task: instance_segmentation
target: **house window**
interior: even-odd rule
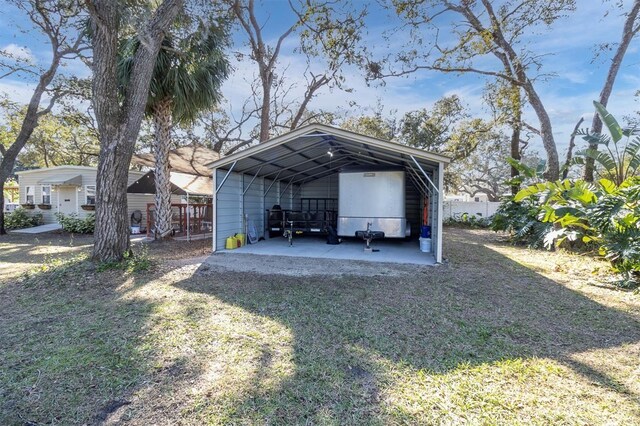
[[[43,185],[41,188],[42,204],[51,204],[51,185]]]
[[[35,196],[34,187],[32,186],[26,186],[25,189],[25,203],[28,204],[34,204],[35,202]]]
[[[85,188],[86,200],[86,204],[89,205],[95,205],[96,199],[95,195],[96,193],[96,189],[95,185],[87,185]]]

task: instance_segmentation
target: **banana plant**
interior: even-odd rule
[[[588,243],[594,240],[597,234],[590,224],[588,217],[588,209],[596,203],[599,191],[596,186],[584,181],[572,182],[568,180],[553,182],[543,182],[532,185],[519,191],[514,198],[517,203],[527,200],[538,207],[537,219],[541,222],[554,224],[544,236],[544,246],[549,249],[555,246],[559,246],[567,240],[571,242],[580,241]]]
[[[600,166],[597,172],[603,178],[609,179],[619,186],[628,178],[636,175],[640,166],[640,132],[635,128],[622,128],[613,115],[609,113],[603,105],[594,100],[594,105],[597,113],[608,129],[609,135],[600,133],[592,133],[587,129],[579,130],[576,134],[581,136],[587,143],[601,145],[604,150],[588,149],[578,151],[571,164],[584,165],[587,158],[591,158]]]
[[[589,220],[593,227],[597,229],[599,233],[600,254],[604,256],[611,262],[614,269],[624,276],[622,284],[626,286],[637,284],[637,279],[640,274],[640,178],[627,179],[618,187],[604,194],[589,211]]]

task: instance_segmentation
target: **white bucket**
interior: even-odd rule
[[[420,248],[421,252],[431,252],[431,238],[419,238],[420,242]]]

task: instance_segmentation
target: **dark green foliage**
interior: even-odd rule
[[[594,101],[595,108],[602,121],[607,127],[609,135],[600,133],[591,134],[588,129],[579,131],[575,134],[580,135],[588,144],[600,146],[598,150],[590,148],[577,152],[572,164],[584,165],[587,159],[592,159],[599,167],[596,171],[600,176],[612,181],[617,185],[621,185],[626,179],[636,175],[640,167],[640,137],[637,128],[622,128],[614,117],[599,103]],[[623,137],[626,138],[623,143]]]
[[[58,221],[62,226],[64,230],[70,233],[85,234],[91,234],[94,232],[95,224],[95,215],[92,213],[88,215],[84,218],[79,218],[74,214],[67,216],[61,213],[56,213],[56,217]]]
[[[510,233],[514,242],[521,243],[533,248],[539,248],[543,246],[545,236],[553,229],[552,224],[542,222],[537,219],[538,213],[537,207],[529,200],[518,202],[514,201],[513,197],[509,197],[503,201],[493,218],[491,228],[495,231],[504,231]]]
[[[43,219],[40,213],[33,215],[28,215],[25,209],[21,208],[18,208],[11,213],[6,215],[5,216],[5,228],[9,230],[28,228],[42,224]]]
[[[446,219],[443,221],[445,225],[450,225],[471,228],[489,228],[492,223],[492,219],[489,217],[485,218],[479,215],[470,214],[465,212],[466,213],[456,214],[451,217]]]
[[[228,36],[225,26],[221,23],[201,24],[193,32],[182,38],[172,34],[166,34],[157,58],[147,100],[147,114],[153,115],[155,106],[168,100],[172,103],[173,119],[179,123],[192,123],[201,111],[218,103],[221,98],[220,87],[229,74],[230,67],[223,49],[228,45]],[[142,41],[135,37],[124,42],[121,49],[118,68],[120,82],[123,88],[128,85],[134,63],[134,56]]]
[[[600,253],[606,257],[612,264],[615,270],[623,275],[622,286],[631,286],[638,282],[640,275],[640,179],[636,178],[624,182],[617,190],[603,195],[594,206],[590,209],[589,218],[594,227],[600,231]]]
[[[601,179],[596,185],[581,180],[538,183],[523,189],[514,197],[504,201],[493,219],[492,230],[510,232],[514,241],[524,243],[535,248],[543,246],[549,249],[560,246],[573,250],[597,249],[600,254],[610,261],[615,271],[624,275],[620,285],[627,286],[637,285],[640,278],[640,178],[630,178],[617,187],[612,181]]]
[[[126,253],[123,260],[119,262],[104,262],[98,265],[97,270],[99,272],[103,272],[107,270],[123,270],[132,273],[146,272],[152,267],[152,261],[149,256],[148,247],[143,244],[140,250],[137,252],[130,251]]]

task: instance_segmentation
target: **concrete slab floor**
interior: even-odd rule
[[[227,253],[268,255],[328,259],[336,259],[426,265],[435,265],[435,259],[432,253],[424,253],[420,251],[419,242],[415,240],[406,241],[389,239],[385,240],[374,240],[371,245],[373,249],[378,251],[364,252],[365,243],[361,240],[355,239],[344,239],[340,245],[326,245],[326,237],[316,236],[296,236],[293,241],[293,246],[289,246],[288,240],[282,237],[268,239],[233,250],[221,250],[220,252]]]

